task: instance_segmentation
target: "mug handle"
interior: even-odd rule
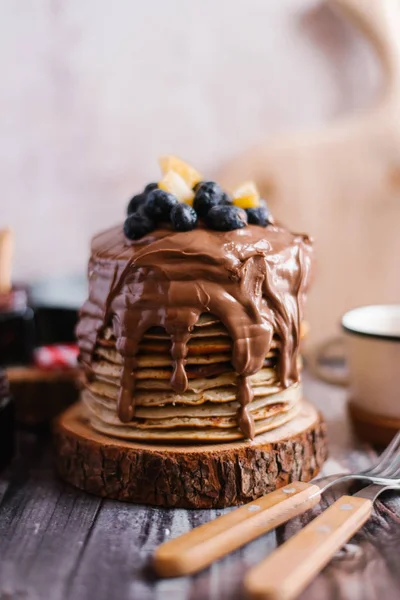
[[[349,379],[347,375],[336,373],[328,366],[320,364],[328,351],[336,347],[340,348],[342,350],[340,354],[345,359],[345,349],[343,336],[337,336],[321,343],[312,349],[307,356],[309,369],[314,376],[327,383],[336,385],[345,386],[349,386]]]

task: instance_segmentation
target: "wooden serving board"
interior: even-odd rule
[[[85,491],[104,497],[142,504],[170,507],[199,508],[214,508],[238,505],[255,499],[294,480],[308,481],[319,472],[327,456],[326,429],[323,418],[310,402],[304,401],[301,413],[289,423],[274,430],[258,436],[255,440],[224,444],[196,445],[160,445],[131,442],[105,436],[92,430],[85,416],[84,408],[78,403],[68,409],[56,421],[54,432],[57,468],[62,478]]]

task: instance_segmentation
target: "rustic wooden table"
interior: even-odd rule
[[[222,510],[197,511],[171,510],[124,504],[89,496],[61,482],[53,471],[51,446],[48,439],[25,433],[20,437],[19,454],[12,467],[0,476],[0,600],[83,600],[89,598],[99,600],[145,600],[149,599],[198,600],[238,600],[243,597],[241,583],[245,571],[300,528],[310,517],[310,513],[253,542],[194,577],[160,581],[156,581],[148,567],[149,556],[158,544],[220,514]],[[330,600],[337,599],[360,600],[391,600],[400,599],[400,498],[388,493],[376,507],[375,516],[335,558],[303,595],[303,600]],[[324,469],[325,474],[351,469],[365,469],[377,455],[372,448],[354,439],[345,411],[345,391],[316,381],[305,374],[306,395],[326,414],[330,444],[330,457]]]

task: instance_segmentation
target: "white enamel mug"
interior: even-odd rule
[[[349,386],[350,412],[354,420],[370,426],[362,436],[382,440],[387,437],[378,434],[377,427],[393,431],[400,428],[400,304],[363,306],[353,309],[344,314],[341,322],[344,336],[327,342],[318,348],[311,360],[311,368],[318,377],[330,383]],[[341,357],[345,354],[348,374],[344,375],[322,365],[320,360],[328,355]],[[378,435],[374,436],[373,427]]]
[[[346,340],[350,395],[352,404],[369,413],[400,420],[400,305],[375,305],[356,308],[346,313],[341,320]]]

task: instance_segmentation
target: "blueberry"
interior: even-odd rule
[[[158,188],[158,184],[156,183],[149,183],[144,189],[144,194],[146,194]]]
[[[143,205],[146,199],[146,195],[144,193],[133,196],[129,202],[127,209],[127,214],[129,215],[137,211],[140,206]]]
[[[154,222],[145,215],[142,210],[137,212],[129,215],[128,216],[125,221],[124,226],[124,233],[127,238],[131,240],[135,240],[139,239],[154,230],[155,226]]]
[[[197,184],[194,189],[195,191],[195,196],[193,206],[199,217],[206,217],[209,210],[214,206],[228,204],[231,202],[228,196],[223,191],[217,183],[210,181],[205,181]]]
[[[172,209],[171,214],[171,222],[172,226],[175,231],[189,231],[195,228],[198,219],[196,211],[191,207],[187,204],[183,203],[179,203]]]
[[[228,231],[242,228],[247,225],[247,216],[245,211],[237,206],[229,205],[224,205],[220,206],[213,206],[208,213],[206,221],[208,226],[212,229],[220,231]]]
[[[257,208],[250,208],[246,210],[248,221],[249,224],[258,225],[265,227],[269,224],[269,220],[270,214],[268,209],[265,203]]]
[[[148,217],[156,221],[156,222],[168,220],[169,219],[172,208],[178,204],[178,199],[173,195],[158,188],[148,193],[146,201],[144,206],[144,210]]]

